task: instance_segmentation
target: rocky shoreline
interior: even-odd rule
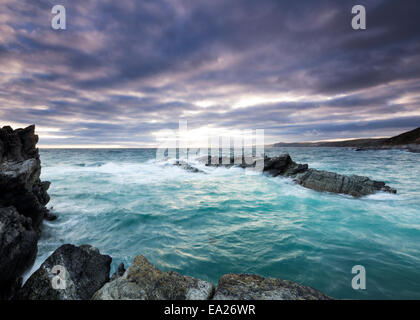
[[[46,181],[40,181],[41,163],[36,145],[39,137],[35,134],[35,125],[23,129],[14,130],[10,127],[4,127],[0,129],[0,258],[0,298],[6,299],[11,296],[20,285],[22,273],[33,264],[37,253],[37,244],[41,230],[41,225],[44,218],[54,218],[45,206],[49,200],[48,190],[50,183]]]
[[[37,252],[37,245],[42,228],[42,220],[56,218],[46,207],[50,198],[47,191],[51,183],[40,180],[41,164],[37,147],[38,137],[35,133],[35,125],[24,129],[14,130],[7,126],[0,130],[0,299],[37,300],[85,300],[90,299],[105,300],[138,299],[146,300],[165,299],[198,299],[202,300],[215,299],[245,300],[250,299],[309,299],[322,300],[331,298],[317,290],[290,281],[247,274],[224,274],[219,280],[217,286],[206,281],[182,275],[172,271],[164,272],[155,267],[142,255],[137,256],[127,270],[121,265],[113,276],[109,278],[111,257],[100,253],[98,249],[87,245],[76,246],[69,244],[61,245],[31,276],[22,288],[22,275],[34,262]],[[263,171],[275,177],[280,176],[291,178],[302,186],[319,191],[349,194],[358,197],[380,191],[395,193],[396,191],[383,183],[358,176],[347,176],[325,171],[310,169],[307,164],[296,164],[288,154],[275,157],[265,157]],[[206,157],[202,159],[210,166],[238,166],[244,168],[252,167],[255,163],[244,158],[216,158]],[[187,163],[178,161],[175,165],[189,171],[198,173],[203,172]],[[65,283],[65,288],[53,288],[53,283],[59,276]],[[56,266],[64,268],[63,275],[56,270]]]
[[[138,255],[127,270],[121,273],[121,269],[109,280],[111,257],[100,254],[99,250],[88,245],[76,246],[66,244],[57,249],[28,280],[15,298],[19,300],[168,300],[330,300],[330,297],[315,289],[290,281],[247,274],[225,274],[219,280],[217,286],[209,282],[187,276],[183,276],[173,271],[163,272],[153,265],[143,255]],[[60,265],[66,270],[64,279],[65,287],[57,290],[52,288],[53,279],[58,276],[53,271],[53,265]]]

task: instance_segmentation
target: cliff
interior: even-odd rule
[[[7,126],[0,129],[0,258],[0,298],[8,298],[20,284],[19,278],[22,274],[34,261],[37,251],[37,245],[42,221],[45,216],[49,216],[49,212],[45,206],[49,200],[48,190],[50,183],[40,181],[41,163],[36,145],[39,137],[35,134],[35,126],[15,130]]]

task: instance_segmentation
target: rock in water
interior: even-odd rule
[[[384,182],[371,180],[367,177],[354,175],[348,176],[338,174],[326,171],[322,171],[313,169],[310,169],[302,174],[295,177],[295,181],[305,187],[318,191],[322,191],[345,194],[351,195],[355,197],[359,197],[372,194],[378,191],[382,191],[392,193],[396,193],[396,190],[384,184]]]
[[[38,230],[47,211],[45,206],[50,199],[47,191],[50,185],[50,182],[41,182],[40,178],[41,168],[41,164],[36,146],[39,137],[35,133],[35,126],[30,126],[24,129],[18,129],[14,130],[7,126],[0,129],[0,207],[5,207],[14,206],[21,215],[31,218],[33,227]]]
[[[89,245],[82,245],[78,247],[69,244],[65,244],[58,248],[40,267],[27,281],[21,290],[18,292],[17,299],[22,300],[87,300],[109,280],[110,265],[112,260],[110,256],[100,254],[99,250]],[[53,273],[53,266],[61,266],[65,268],[66,272],[66,278],[64,282],[65,289],[53,289],[53,278],[58,275]]]
[[[160,271],[153,265],[142,255],[138,255],[123,276],[115,280],[105,284],[105,286],[95,293],[93,299],[100,300],[203,300],[208,299],[214,294],[214,286],[208,282],[181,275],[173,271],[165,272]]]
[[[185,161],[179,160],[178,160],[174,163],[174,167],[175,166],[179,167],[187,171],[195,173],[204,173],[205,175],[205,172],[191,165]]]
[[[37,248],[38,235],[32,226],[31,219],[20,215],[14,207],[0,208],[0,299],[8,299],[13,293],[14,286],[17,286],[17,277],[23,273],[33,262],[36,256]]]
[[[110,279],[110,281],[112,281],[118,278],[123,276],[126,270],[124,264],[122,263],[120,263],[118,267],[116,272],[114,273]]]
[[[271,278],[265,278],[257,275],[241,274],[226,274],[219,279],[217,289],[213,299],[216,300],[329,300],[331,298],[319,291],[310,287],[305,286],[286,280]]]
[[[288,154],[272,157],[264,156],[264,166],[263,171],[275,177],[282,176],[291,178],[297,183],[307,188],[323,192],[328,192],[346,194],[356,197],[360,197],[382,191],[396,194],[396,190],[386,185],[384,182],[371,180],[367,177],[354,175],[348,176],[320,170],[310,169],[307,164],[299,164],[294,162]],[[202,157],[200,160],[206,163],[207,166],[223,166],[230,167],[234,165],[243,168],[254,167],[256,160],[252,161],[250,159],[234,157],[228,158],[224,157],[214,158],[210,157]]]

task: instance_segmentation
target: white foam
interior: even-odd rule
[[[383,192],[379,192],[374,194],[366,196],[365,199],[372,200],[382,201],[395,200],[404,200],[404,199],[401,195]]]

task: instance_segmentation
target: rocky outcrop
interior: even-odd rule
[[[247,274],[226,274],[219,279],[217,289],[209,282],[187,276],[183,276],[173,271],[163,272],[150,263],[144,256],[138,255],[126,271],[122,263],[110,280],[109,278],[111,257],[100,254],[98,249],[87,245],[77,246],[66,244],[57,249],[28,280],[18,292],[15,298],[19,300],[162,300],[322,300],[332,299],[319,291],[309,287],[290,281]]]
[[[302,186],[318,191],[325,191],[334,193],[347,194],[355,197],[359,197],[375,193],[378,191],[393,193],[397,191],[386,185],[384,182],[371,180],[367,177],[354,175],[348,176],[338,174],[326,171],[322,171],[313,169],[310,169],[305,172],[294,177],[294,180]]]
[[[331,298],[319,291],[310,287],[305,286],[286,280],[271,278],[265,278],[257,275],[243,274],[226,274],[219,279],[217,288],[213,300],[329,300]]]
[[[105,284],[109,279],[110,265],[112,260],[110,256],[100,254],[99,250],[89,245],[82,245],[78,247],[70,244],[66,244],[58,248],[40,267],[27,281],[17,295],[17,299],[24,300],[86,300],[91,298],[93,294]],[[59,271],[65,270],[65,278],[63,283],[57,281],[54,289],[53,287],[53,278],[59,276],[62,280],[64,276],[58,274],[54,267]]]
[[[14,130],[9,127],[3,127],[0,131],[0,207],[5,207],[14,206],[21,215],[31,218],[32,224],[35,229],[39,228],[44,217],[48,212],[45,206],[50,199],[47,191],[50,185],[50,182],[41,182],[40,178],[41,168],[41,164],[36,146],[39,137],[35,133],[35,126],[30,126],[26,128]]]
[[[367,177],[354,175],[348,176],[326,171],[318,170],[309,168],[307,164],[299,164],[294,162],[288,154],[269,158],[266,156],[262,159],[241,158],[227,157],[223,157],[213,158],[209,156],[199,159],[207,164],[207,166],[226,166],[224,167],[238,166],[244,168],[250,168],[255,166],[256,161],[260,160],[264,162],[263,171],[275,177],[282,176],[291,178],[297,183],[307,188],[322,192],[328,192],[352,195],[352,196],[359,197],[375,193],[381,191],[392,193],[396,193],[396,190],[386,185],[384,182],[371,180]]]
[[[1,298],[6,299],[11,297],[15,288],[19,286],[19,278],[22,274],[34,261],[37,251],[37,243],[39,236],[41,224],[44,216],[51,217],[45,206],[49,200],[48,190],[50,183],[40,181],[41,165],[37,147],[38,137],[35,133],[35,126],[14,130],[9,126],[0,128],[0,292]]]
[[[138,255],[122,277],[119,277],[103,286],[92,298],[96,300],[203,300],[211,298],[214,292],[214,286],[208,282],[190,277],[181,275],[172,271],[164,272],[159,270],[153,265],[142,255]]]
[[[180,275],[174,271],[164,272],[160,271],[143,256],[139,255],[134,260],[132,264],[122,277],[117,277],[94,294],[93,299],[98,300],[206,300],[210,299],[217,300],[324,300],[331,298],[319,291],[290,281],[280,279],[266,278],[257,275],[239,274],[226,274],[219,279],[217,289],[209,282]]]
[[[6,208],[0,208],[0,299],[6,299],[13,295],[15,289],[20,286],[20,281],[18,278],[34,261],[37,251],[37,247],[38,235],[32,226],[31,219],[19,214],[13,206]]]

